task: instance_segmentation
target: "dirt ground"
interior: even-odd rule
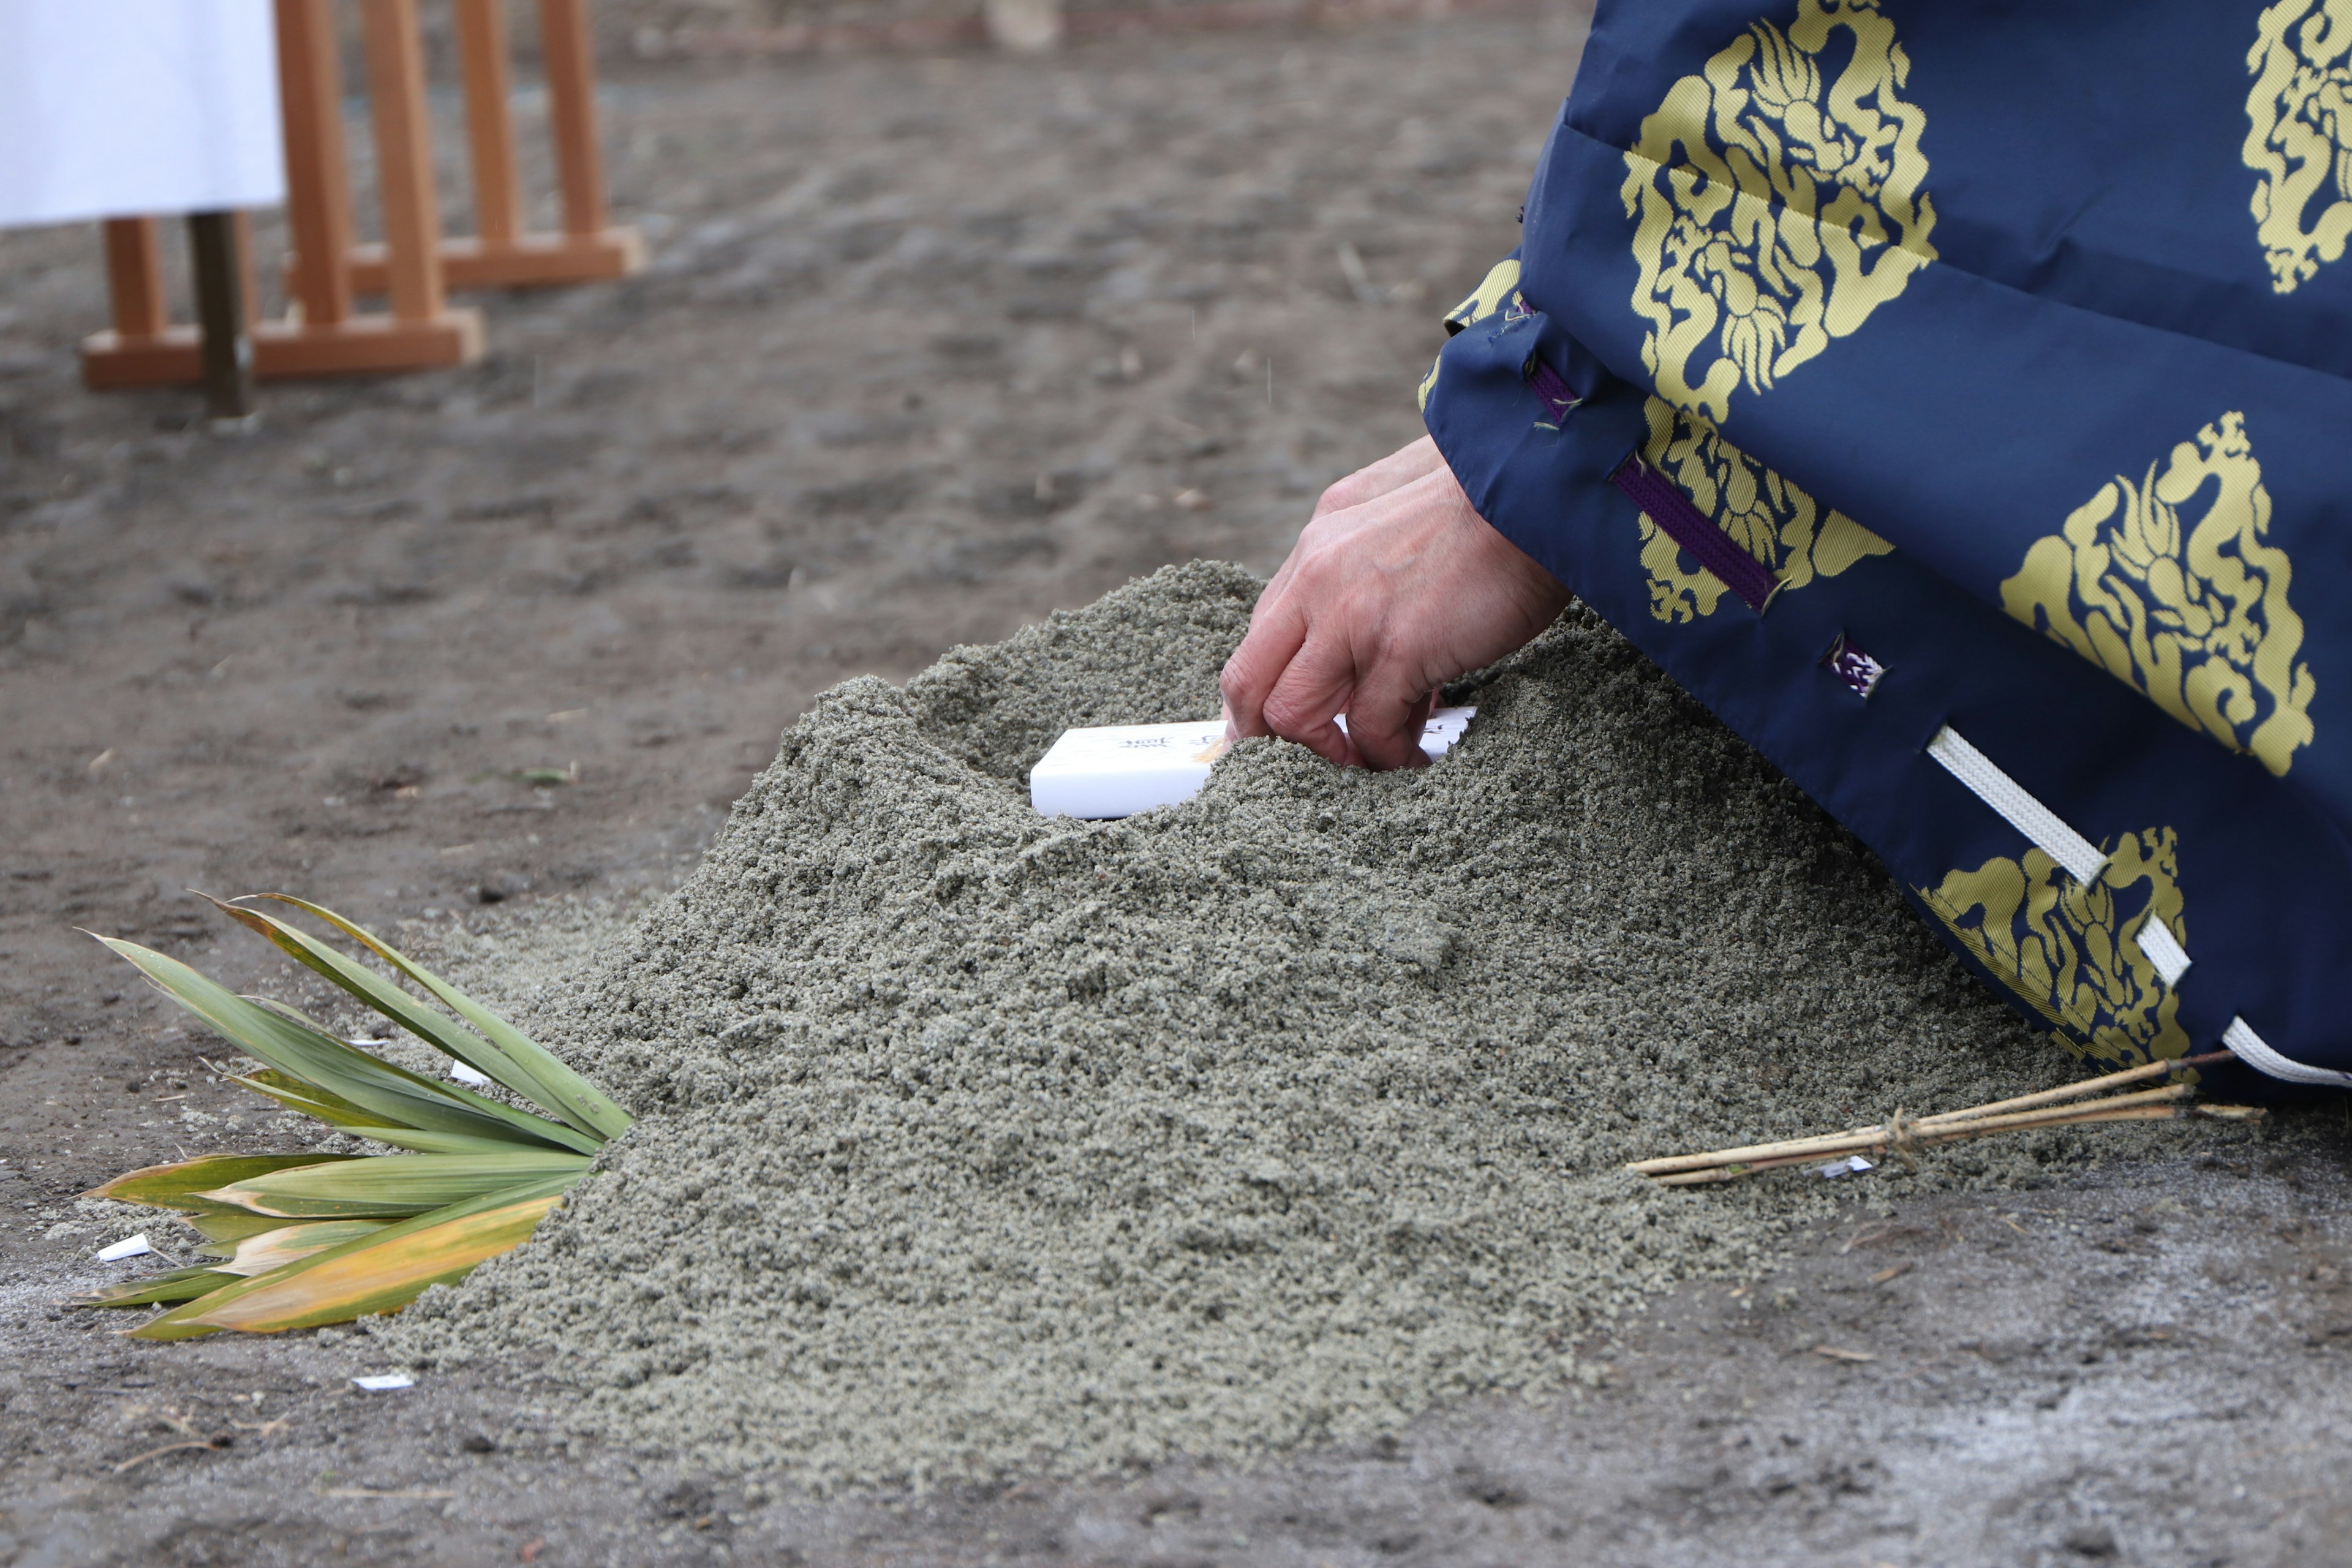
[[[524,1376],[361,1394],[347,1379],[383,1367],[349,1331],[146,1346],[62,1302],[128,1268],[90,1259],[117,1232],[74,1195],[121,1169],[250,1140],[268,1119],[202,1070],[209,1047],[72,928],[146,941],[247,987],[285,984],[255,942],[221,936],[181,889],[293,891],[407,931],[667,887],[814,691],[860,670],[896,676],[1171,561],[1212,554],[1271,568],[1324,482],[1409,438],[1437,311],[1514,242],[1513,212],[1582,30],[1562,15],[1091,46],[1047,62],[975,57],[628,66],[607,94],[614,205],[655,241],[649,274],[616,286],[490,300],[491,357],[452,374],[266,390],[260,430],[227,440],[194,429],[188,395],[82,394],[69,351],[103,311],[94,237],[86,228],[0,237],[0,1565],[387,1563],[901,1564],[2303,1564],[2352,1561],[2352,1279],[2344,1110],[2305,1110],[2256,1144],[2182,1138],[2179,1154],[2025,1193],[1949,1195],[1879,1211],[1867,1183],[1769,1279],[1676,1296],[1611,1335],[1600,1384],[1543,1409],[1499,1400],[1434,1412],[1393,1445],[940,1496],[814,1500],[771,1478],[709,1477],[687,1457],[566,1447]]]

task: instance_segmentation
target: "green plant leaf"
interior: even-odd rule
[[[415,1152],[445,1154],[498,1154],[520,1152],[546,1152],[543,1145],[527,1144],[512,1141],[479,1138],[463,1134],[336,1123],[336,1130]]]
[[[184,1215],[184,1218],[215,1246],[202,1249],[205,1256],[225,1257],[232,1255],[235,1243],[247,1237],[282,1226],[287,1222],[281,1217],[257,1215],[246,1210],[219,1207]],[[228,1251],[216,1251],[214,1247],[226,1244]]]
[[[79,1304],[90,1307],[115,1308],[189,1301],[238,1280],[242,1276],[215,1268],[199,1267],[173,1270],[164,1274],[106,1288],[93,1292]]]
[[[602,1143],[599,1138],[404,1069],[236,995],[187,966],[142,946],[117,939],[98,939],[139,968],[154,984],[232,1044],[302,1081],[325,1089],[394,1122],[417,1128],[511,1140],[518,1133],[547,1144],[590,1153]]]
[[[272,1068],[247,1076],[223,1073],[224,1078],[292,1109],[345,1131],[359,1131],[370,1136],[400,1125],[367,1110],[347,1100]]]
[[[530,1064],[518,1060],[499,1046],[409,994],[396,984],[294,927],[269,915],[198,893],[215,907],[403,1028],[451,1057],[471,1066],[520,1096],[585,1132],[602,1137],[600,1131],[570,1112],[556,1089],[543,1082]]]
[[[492,1154],[416,1154],[372,1158],[309,1171],[298,1170],[258,1175],[200,1194],[217,1202],[288,1217],[357,1217],[413,1215],[533,1180],[576,1176],[589,1167],[589,1157],[578,1154],[516,1150]]]
[[[215,1266],[217,1270],[241,1279],[271,1271],[295,1260],[344,1243],[368,1238],[384,1228],[388,1221],[352,1219],[280,1225],[278,1228],[249,1237],[234,1245],[228,1259]]]
[[[210,1155],[129,1172],[82,1195],[153,1207],[195,1211],[200,1215],[230,1215],[240,1211],[203,1195],[207,1190],[281,1171],[353,1160],[361,1156],[301,1153],[275,1155]]]
[[[576,1173],[495,1192],[385,1227],[378,1233],[303,1258],[271,1272],[238,1281],[144,1323],[130,1336],[152,1340],[183,1340],[227,1330],[267,1332],[345,1321],[364,1314],[397,1311],[432,1284],[455,1282],[482,1261],[520,1245],[574,1181]]]
[[[417,964],[369,931],[321,907],[280,893],[263,896],[304,910],[359,942],[435,996],[531,1073],[556,1099],[547,1107],[574,1125],[591,1129],[607,1140],[626,1130],[632,1120],[619,1106],[542,1046],[464,993]]]

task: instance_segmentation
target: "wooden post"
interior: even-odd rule
[[[610,226],[596,123],[593,47],[583,0],[539,0],[551,131],[562,213],[559,233],[524,233],[515,158],[504,0],[456,0],[457,37],[466,95],[468,151],[477,216],[477,234],[444,239],[440,250],[449,288],[471,289],[559,286],[614,279],[635,273],[644,266],[644,246],[637,229]],[[382,294],[391,286],[384,247],[370,245],[351,248],[349,272],[353,288],[362,294]]]
[[[445,304],[438,244],[437,204],[425,99],[421,48],[414,0],[361,0],[388,271],[388,292],[396,322],[427,321],[440,314]]]
[[[112,320],[115,335],[125,341],[152,339],[165,332],[170,321],[164,300],[155,224],[151,217],[110,219],[102,226]]]
[[[485,247],[511,247],[520,234],[519,191],[510,108],[511,79],[503,0],[455,0],[460,71],[464,84],[476,235]]]
[[[606,213],[594,102],[595,85],[593,54],[583,0],[540,0],[541,49],[545,66],[551,127],[558,172],[565,233],[576,237],[598,236],[606,228]]]
[[[217,424],[237,425],[251,416],[252,347],[240,287],[244,267],[238,254],[237,226],[233,213],[216,211],[191,215],[188,219],[193,279],[200,331],[200,358],[208,416]]]
[[[350,248],[352,231],[348,169],[343,138],[341,77],[331,0],[276,0],[279,76],[289,193],[289,225],[291,245],[289,292],[306,326],[333,327],[350,317],[352,289],[346,273],[331,262]]]

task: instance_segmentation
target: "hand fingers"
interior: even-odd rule
[[[1434,700],[1434,693],[1424,691],[1407,697],[1408,686],[1390,686],[1375,676],[1371,681],[1360,684],[1348,711],[1348,735],[1367,765],[1379,769],[1408,768],[1426,765],[1428,759],[1421,748],[1421,738]]]
[[[1266,731],[1310,749],[1338,765],[1354,765],[1364,760],[1335,720],[1347,708],[1355,682],[1355,660],[1351,650],[1339,639],[1310,634],[1264,698],[1260,715]]]
[[[1228,733],[1234,738],[1265,735],[1269,732],[1262,711],[1267,698],[1307,639],[1307,625],[1296,605],[1277,601],[1270,587],[1254,612],[1249,631],[1221,672],[1220,686]]]

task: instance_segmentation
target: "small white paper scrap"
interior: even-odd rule
[[[353,1386],[367,1392],[383,1392],[405,1389],[415,1385],[415,1378],[404,1373],[355,1376],[352,1380]]]
[[[1032,771],[1030,784],[1033,805],[1041,814],[1097,819],[1123,817],[1156,806],[1180,803],[1197,793],[1227,747],[1223,720],[1178,724],[1082,728],[1066,731]],[[1476,710],[1475,707],[1435,709],[1424,727],[1421,745],[1432,761],[1444,754],[1460,739]]]
[[[1816,1166],[1817,1173],[1824,1179],[1836,1179],[1850,1173],[1865,1173],[1875,1168],[1874,1163],[1859,1155],[1853,1155]]]
[[[469,1086],[479,1086],[492,1081],[488,1076],[465,1062],[453,1059],[448,1075],[456,1081]]]
[[[110,1245],[99,1250],[96,1256],[99,1261],[112,1262],[149,1254],[154,1250],[146,1233],[140,1233]]]

